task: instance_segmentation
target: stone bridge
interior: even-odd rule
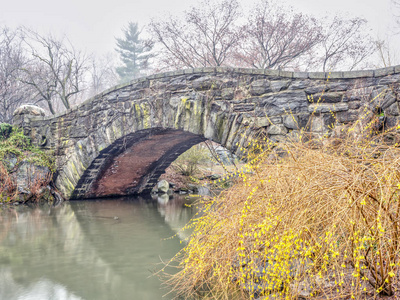
[[[148,76],[110,89],[63,113],[53,116],[35,116],[22,109],[16,111],[14,122],[23,128],[36,144],[44,149],[53,150],[56,159],[57,171],[55,181],[56,185],[66,198],[77,199],[135,194],[150,191],[165,168],[181,154],[192,146],[207,139],[219,143],[238,155],[241,146],[246,146],[249,139],[259,134],[267,135],[271,140],[278,140],[287,134],[294,134],[302,127],[321,134],[334,123],[347,123],[356,120],[365,108],[373,109],[377,105],[383,108],[389,125],[396,124],[399,113],[397,90],[400,79],[400,66],[376,70],[323,73],[292,72],[272,70],[219,68],[191,69]]]

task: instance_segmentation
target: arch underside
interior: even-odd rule
[[[194,145],[206,140],[204,137],[185,131],[172,129],[152,128],[133,133],[125,136],[117,140],[111,145],[105,149],[103,149],[97,157],[85,171],[78,182],[70,199],[84,199],[104,197],[111,197],[149,193],[157,181],[160,176],[171,163],[181,154]]]

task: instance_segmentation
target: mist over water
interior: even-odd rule
[[[162,288],[159,278],[151,275],[162,267],[161,261],[167,261],[182,248],[179,237],[183,237],[188,233],[182,232],[176,234],[190,219],[194,213],[194,209],[185,205],[189,201],[175,195],[174,199],[158,201],[150,198],[128,198],[66,202],[55,208],[47,206],[31,207],[24,206],[7,208],[0,208],[0,299],[18,300],[37,299],[74,299],[161,299],[168,290]],[[174,295],[169,295],[163,299],[171,299]]]

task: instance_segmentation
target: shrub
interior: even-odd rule
[[[171,276],[167,282],[178,295],[186,298],[239,299],[253,298],[263,295],[270,294],[279,299],[313,298],[317,296],[327,299],[346,297],[359,299],[374,294],[392,295],[398,278],[400,243],[400,149],[396,143],[400,138],[397,128],[375,136],[362,134],[354,135],[354,126],[347,129],[348,134],[342,138],[326,138],[306,140],[300,135],[296,141],[280,142],[279,149],[272,144],[262,145],[255,141],[248,166],[251,172],[238,172],[241,181],[215,199],[202,201],[202,212],[186,226],[195,228],[187,244],[170,263],[178,262],[179,272]]]
[[[12,131],[12,125],[11,125],[7,123],[0,123],[0,141],[2,141],[8,138],[10,135]]]

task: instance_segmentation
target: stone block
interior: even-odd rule
[[[289,92],[285,92],[273,95],[269,95],[261,98],[260,107],[264,107],[263,108],[265,112],[268,116],[274,116],[287,114],[292,113],[296,114],[299,113],[307,112],[307,103],[306,96],[304,91],[291,91]]]
[[[329,72],[328,74],[328,78],[333,79],[342,79],[344,77],[343,72]]]
[[[168,90],[173,91],[181,90],[183,89],[187,89],[188,85],[184,76],[180,76],[172,79],[167,86]]]
[[[348,123],[356,121],[360,116],[360,112],[357,110],[350,110],[346,111],[338,112],[336,115],[338,122],[343,123]]]
[[[215,72],[217,73],[221,73],[223,74],[228,72],[228,68],[224,67],[215,67]]]
[[[273,135],[271,134],[268,138],[270,141],[278,143],[283,142],[287,140],[286,135],[287,134],[277,135]]]
[[[293,72],[293,78],[296,79],[304,79],[308,78],[308,72]]]
[[[278,124],[282,124],[282,117],[278,116],[274,116],[269,118],[270,122],[270,124],[274,124],[276,125]]]
[[[203,68],[193,68],[192,71],[193,69],[193,73],[203,73]]]
[[[399,83],[400,81],[400,74],[395,74],[387,76],[381,78],[378,83],[380,85],[390,85],[395,83]]]
[[[280,77],[279,76],[279,70],[268,69],[264,69],[264,74],[268,76]]]
[[[359,101],[349,101],[351,102],[347,102],[349,109],[357,109],[361,107],[361,102]]]
[[[353,84],[345,80],[341,80],[335,81],[337,80],[333,80],[326,83],[326,91],[332,92],[339,91],[347,91],[352,85]]]
[[[270,87],[273,92],[279,92],[285,89],[289,86],[290,82],[291,81],[285,80],[281,80],[277,81],[270,81]]]
[[[291,129],[299,129],[298,118],[297,116],[293,115],[286,115],[284,116],[283,117],[283,123],[286,128]]]
[[[325,113],[327,114],[323,114],[323,121],[326,128],[330,128],[331,129],[335,125],[336,121],[334,114],[330,113]]]
[[[322,85],[313,85],[305,87],[304,91],[309,95],[314,94],[322,93],[326,91],[327,90],[327,86],[324,84],[320,84]],[[319,100],[315,98],[315,94],[314,96],[314,100],[316,101]]]
[[[234,88],[225,88],[221,90],[221,95],[222,99],[227,100],[232,100],[234,96]]]
[[[204,67],[206,68],[202,68],[202,72],[205,73],[215,73],[216,71],[214,67]]]
[[[204,90],[208,90],[212,88],[217,82],[217,79],[210,76],[203,76],[199,78],[192,81],[192,85],[195,90],[200,90],[200,91]]]
[[[280,70],[279,72],[279,76],[281,77],[288,78],[293,78],[293,72]]]
[[[394,70],[395,74],[400,73],[400,65],[396,65],[395,67],[394,65]]]
[[[251,103],[247,104],[241,104],[233,106],[233,111],[236,112],[246,112],[253,111],[255,109],[255,105]]]
[[[386,67],[388,68],[383,68],[374,70],[374,77],[381,77],[394,74],[395,70],[394,67]]]
[[[250,94],[253,96],[258,96],[272,91],[271,90],[269,87],[269,82],[265,79],[259,79],[261,80],[257,80],[251,83],[250,88]]]
[[[184,70],[184,74],[193,74],[194,73],[194,69],[192,68],[188,69],[184,69],[183,72]]]
[[[184,70],[179,70],[172,72],[171,76],[177,76],[184,75],[184,73],[185,75]]]
[[[359,78],[374,77],[374,71],[372,70],[363,70],[359,71],[351,71],[343,72],[343,78],[351,79],[355,78]]]
[[[271,123],[269,118],[265,117],[257,117],[255,120],[255,126],[258,127],[265,127],[270,125]]]
[[[141,83],[142,82],[147,82],[148,81],[147,77],[140,77],[142,78],[138,78],[137,81],[137,82]]]
[[[237,68],[237,70],[236,68],[237,72],[244,74],[252,74],[252,69],[248,68]]]
[[[313,95],[313,99],[314,103],[318,101],[318,102],[329,103],[337,103],[342,101],[344,94],[344,92],[328,92],[324,93],[318,93]]]
[[[304,129],[309,130],[309,127],[307,126],[308,122],[309,124],[310,114],[299,114],[301,115],[297,115],[299,127]]]
[[[391,116],[386,118],[386,124],[385,122],[386,128],[391,128],[397,125],[399,121],[398,122],[398,118],[394,116]]]
[[[313,117],[311,121],[311,131],[314,132],[322,132],[326,130],[323,119],[322,117]]]
[[[264,69],[251,69],[251,74],[258,75],[264,75]]]
[[[311,81],[310,79],[305,79],[307,80],[296,80],[292,81],[288,89],[293,90],[300,90],[304,89],[309,86],[309,85]]]
[[[325,76],[328,75],[324,72],[309,72],[308,75],[309,78],[312,79],[324,79],[328,78]]]
[[[285,126],[281,124],[276,125],[274,124],[267,129],[267,133],[271,135],[283,135],[287,133],[288,132]]]
[[[157,79],[162,78],[168,76],[167,74],[172,73],[174,72],[168,72],[166,73],[160,73],[152,75],[151,78]]]
[[[323,113],[334,112],[347,111],[348,109],[348,104],[346,103],[337,103],[333,104],[323,103],[313,103],[308,106],[308,112],[311,113]]]
[[[255,126],[260,127],[265,127],[271,125],[275,125],[282,124],[282,117],[278,116],[273,116],[269,117],[264,115],[264,116],[254,118],[254,120]]]
[[[399,107],[398,102],[396,102],[394,103],[387,108],[385,110],[385,115],[387,114],[393,116],[399,116]]]

